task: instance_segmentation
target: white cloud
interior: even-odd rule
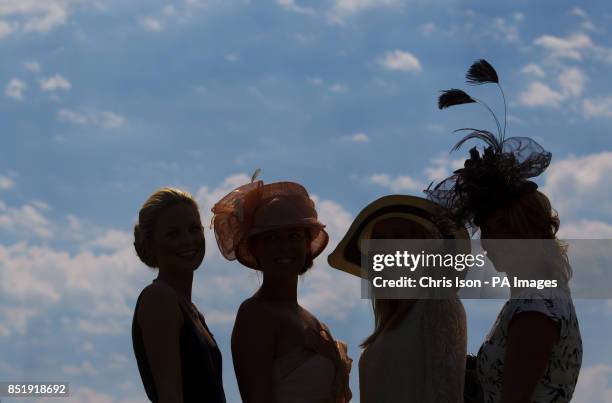
[[[310,83],[314,85],[319,86],[323,84],[323,80],[321,78],[317,77],[307,77],[307,79]]]
[[[549,196],[554,207],[558,210],[562,220],[569,222],[588,219],[592,214],[603,214],[609,217],[612,213],[612,151],[604,151],[579,157],[572,156],[556,161],[554,160],[545,172],[544,177],[545,182],[542,191]]]
[[[562,71],[559,77],[559,81],[563,90],[563,93],[567,96],[580,96],[582,92],[586,80],[584,75],[579,69],[574,67],[575,68],[569,68]]]
[[[0,323],[4,323],[7,325],[6,330],[9,336],[14,330],[18,335],[23,335],[27,334],[28,329],[27,329],[29,321],[37,316],[42,310],[21,305],[15,305],[10,307],[6,306],[0,307]]]
[[[8,23],[5,21],[0,20],[0,40],[14,32],[16,28],[16,26],[17,25]]]
[[[533,63],[530,63],[522,68],[521,72],[525,74],[531,74],[539,78],[544,78],[545,74],[544,70],[538,65]]]
[[[126,330],[126,325],[118,321],[110,320],[102,320],[98,319],[94,320],[84,319],[79,319],[76,324],[76,328],[80,331],[84,333],[95,335],[119,335],[124,334]]]
[[[41,211],[45,209],[31,202],[19,207],[9,207],[0,201],[0,229],[12,233],[22,235],[33,236],[43,238],[51,238],[52,232],[50,223]]]
[[[81,348],[82,350],[83,351],[87,353],[92,353],[95,351],[94,346],[93,344],[89,342],[84,342]]]
[[[27,61],[29,62],[24,62],[24,68],[29,71],[34,73],[39,72],[41,68],[39,63],[35,61]]]
[[[428,181],[436,183],[450,176],[452,172],[462,167],[464,163],[464,158],[454,159],[450,159],[448,155],[442,155],[438,157],[431,160],[429,166],[424,169],[424,173]]]
[[[83,387],[70,392],[70,403],[114,403],[115,401],[112,396],[104,393],[98,392],[94,390],[89,388]],[[48,398],[49,400],[43,403],[51,403],[55,402],[58,398]]]
[[[330,91],[337,93],[344,93],[348,91],[348,88],[341,84],[337,83],[329,87]]]
[[[133,238],[132,234],[122,231],[111,229],[107,230],[101,235],[86,245],[96,248],[100,248],[108,250],[119,250],[127,245],[131,244],[133,242]]]
[[[541,82],[536,82],[531,83],[528,89],[519,95],[519,103],[525,106],[532,107],[543,107],[556,108],[560,106],[560,103],[565,99],[565,95],[552,89],[547,85]]]
[[[238,54],[232,53],[226,53],[225,55],[225,59],[229,62],[236,62],[240,59]]]
[[[362,132],[358,132],[351,135],[344,136],[340,138],[340,140],[345,142],[362,143],[366,143],[370,142],[370,138],[366,134]]]
[[[583,52],[590,49],[594,48],[593,42],[589,36],[583,33],[576,33],[564,38],[548,35],[544,35],[537,38],[534,42],[534,44],[542,47],[548,51],[552,57],[576,60],[580,61],[583,57]]]
[[[499,36],[506,41],[511,43],[519,41],[519,36],[518,27],[515,25],[507,23],[504,18],[498,17],[493,20],[492,28],[496,34],[495,36]]]
[[[88,109],[84,110],[62,109],[58,111],[58,117],[60,120],[78,125],[89,126],[95,126],[112,129],[121,127],[125,122],[125,118],[111,111],[101,111]]]
[[[7,31],[6,25],[8,25],[10,32],[18,31],[23,33],[34,32],[45,33],[66,23],[73,7],[77,5],[93,5],[95,8],[95,3],[88,0],[47,0],[43,1],[35,0],[2,0],[0,3],[0,20],[5,20],[0,22],[0,38],[2,38],[2,33]]]
[[[214,325],[225,325],[232,324],[235,320],[236,313],[233,311],[222,311],[210,310],[206,312],[206,320],[207,324]]]
[[[597,32],[601,30],[593,24],[587,12],[579,7],[576,7],[569,11],[569,15],[573,15],[578,17],[582,20],[580,24],[581,28],[587,31]]]
[[[438,30],[438,27],[432,22],[429,22],[422,24],[419,28],[422,34],[426,36],[428,36],[434,33]]]
[[[310,8],[302,7],[296,4],[295,0],[276,0],[276,4],[286,10],[302,14],[314,15],[316,12],[315,10]]]
[[[425,126],[425,128],[429,131],[433,133],[446,133],[448,130],[444,124],[436,123],[430,123]]]
[[[607,403],[612,402],[612,367],[605,364],[590,366],[591,367],[582,368],[572,401],[576,403]]]
[[[173,5],[169,4],[163,7],[162,12],[163,15],[168,17],[174,15],[176,11]]]
[[[580,97],[585,86],[586,78],[580,69],[574,67],[566,68],[558,75],[558,81],[561,89],[557,90],[542,82],[536,81],[531,83],[528,89],[519,94],[519,103],[524,106],[533,107],[539,107],[558,108],[562,102],[574,97]],[[525,73],[532,73],[536,75],[543,75],[544,73],[535,63],[524,67],[522,71]]]
[[[109,367],[115,369],[123,368],[130,363],[130,359],[124,355],[119,353],[111,353],[109,357]]]
[[[609,97],[605,97],[586,99],[583,102],[583,113],[586,119],[594,118],[612,118],[612,96],[607,96]]]
[[[394,6],[399,6],[404,2],[401,0],[335,0],[334,11],[340,14],[351,14],[363,11],[374,8],[378,8]]]
[[[394,177],[388,174],[376,174],[366,177],[365,180],[368,183],[387,188],[395,193],[412,192],[419,195],[422,195],[423,190],[427,188],[429,184],[433,182],[435,184],[451,175],[453,171],[462,167],[464,163],[464,158],[452,159],[446,154],[442,154],[430,160],[428,165],[423,170],[423,175],[419,176],[425,178],[427,183],[423,183],[408,175],[399,175]]]
[[[6,190],[11,189],[14,185],[14,181],[10,178],[6,176],[0,175],[0,190]]]
[[[578,7],[576,7],[569,11],[569,14],[584,18],[589,18],[588,14],[582,9]]]
[[[379,64],[384,68],[388,70],[396,71],[400,71],[419,72],[422,70],[421,64],[418,58],[414,55],[412,53],[396,49],[397,50],[385,52],[387,53],[379,60]]]
[[[5,91],[5,96],[9,97],[19,101],[23,101],[24,99],[23,93],[27,87],[26,83],[14,77],[7,85]]]
[[[59,89],[67,91],[71,89],[71,83],[64,77],[58,74],[53,76],[45,79],[40,80],[41,91],[54,91]]]
[[[84,361],[79,365],[66,365],[62,367],[62,370],[65,374],[75,376],[86,375],[93,376],[97,376],[98,372],[89,361]]]
[[[579,220],[567,223],[563,221],[558,233],[558,237],[565,239],[612,239],[612,225],[609,223],[601,221],[587,220]]]
[[[139,19],[139,23],[141,27],[148,31],[153,32],[159,32],[163,30],[164,28],[162,24],[159,20],[155,18],[150,16],[145,16],[147,17],[142,17]]]
[[[397,193],[409,191],[422,191],[425,187],[424,185],[411,177],[407,175],[401,175],[394,177],[390,175],[386,174],[374,174],[365,179],[370,183],[390,189],[392,192]]]

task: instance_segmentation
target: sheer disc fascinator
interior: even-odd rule
[[[456,247],[462,249],[455,252],[460,253],[470,253],[469,235],[464,227],[458,227],[451,223],[445,222],[442,208],[433,202],[423,198],[409,195],[389,195],[380,198],[367,205],[356,217],[345,235],[334,251],[328,257],[328,262],[330,266],[358,277],[362,277],[360,241],[364,239],[370,239],[372,228],[375,223],[387,218],[402,218],[413,222],[421,226],[430,233],[439,234],[441,238],[447,239],[466,240],[466,242],[455,242]]]
[[[328,242],[328,234],[324,229],[325,225],[318,221],[314,203],[303,186],[294,182],[276,182],[264,185],[263,181],[253,179],[252,182],[236,188],[216,203],[212,209],[214,215],[212,224],[219,249],[225,258],[229,260],[238,260],[241,264],[256,270],[258,265],[248,246],[248,239],[255,234],[285,227],[303,227],[310,230],[310,239],[309,250],[313,259],[323,251]]]
[[[502,127],[496,115],[487,104],[459,89],[446,90],[439,96],[438,105],[440,109],[462,104],[478,103],[489,111],[495,121],[497,128],[497,136],[486,130],[467,128],[458,129],[454,132],[470,132],[453,147],[452,151],[459,149],[467,140],[475,139],[483,141],[485,145],[482,153],[475,147],[469,150],[470,157],[465,160],[463,168],[457,170],[449,177],[440,182],[434,188],[433,183],[424,191],[429,199],[449,209],[460,223],[469,225],[473,228],[480,226],[491,212],[523,194],[535,191],[538,187],[535,182],[528,180],[541,174],[549,165],[552,157],[551,153],[545,150],[534,140],[528,137],[514,137],[506,138],[506,107],[505,96],[496,71],[486,60],[482,59],[472,64],[466,75],[467,83],[471,85],[479,85],[489,83],[497,85],[504,101],[504,123]]]

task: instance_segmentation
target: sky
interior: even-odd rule
[[[360,281],[328,267],[325,261],[361,208],[380,196],[394,193],[420,195],[430,182],[442,179],[462,164],[466,150],[448,153],[458,138],[452,131],[460,127],[495,128],[487,111],[472,104],[437,110],[438,91],[458,87],[485,101],[503,118],[503,104],[496,86],[468,87],[463,78],[471,62],[484,57],[496,68],[508,102],[508,136],[531,136],[553,154],[552,164],[537,181],[559,212],[562,223],[559,236],[567,238],[612,238],[612,82],[608,77],[612,62],[612,6],[606,1],[380,0],[178,0],[174,1],[60,0],[0,0],[0,361],[0,380],[54,380],[71,382],[71,402],[146,402],[132,350],[130,329],[137,294],[156,276],[135,257],[132,232],[141,203],[159,186],[175,186],[191,192],[198,201],[204,222],[209,222],[211,205],[230,190],[247,182],[257,167],[265,183],[284,180],[301,182],[311,194],[331,237],[328,248],[300,282],[299,301],[329,326],[335,337],[347,341],[356,364],[360,342],[373,330],[370,302],[360,298]],[[237,306],[256,290],[261,280],[254,271],[223,259],[206,224],[207,256],[194,277],[193,297],[218,341],[224,357],[224,385],[229,402],[240,402],[232,367],[229,338]],[[574,401],[586,403],[612,402],[612,300],[576,300],[584,345],[583,365]],[[469,331],[468,350],[475,354],[504,301],[465,300]],[[350,383],[358,402],[357,364]]]

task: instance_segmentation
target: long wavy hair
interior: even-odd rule
[[[382,332],[395,328],[410,311],[416,301],[413,299],[377,299],[372,296],[372,305],[374,316],[374,331],[362,342],[360,346],[365,349],[371,345]],[[406,232],[411,235],[406,239],[436,239],[441,237],[440,233],[435,233],[421,225],[413,221],[403,219],[406,226]]]

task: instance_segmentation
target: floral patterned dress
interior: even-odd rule
[[[524,312],[539,312],[547,316],[559,325],[560,333],[560,338],[552,351],[548,366],[542,378],[537,385],[531,400],[535,403],[563,403],[571,400],[577,382],[582,360],[582,342],[576,313],[569,291],[562,288],[539,290],[525,290],[517,295],[518,299],[512,299],[506,302],[478,353],[477,364],[478,377],[483,389],[485,403],[495,403],[501,401],[501,390],[505,353],[507,345],[509,324],[514,315]]]

